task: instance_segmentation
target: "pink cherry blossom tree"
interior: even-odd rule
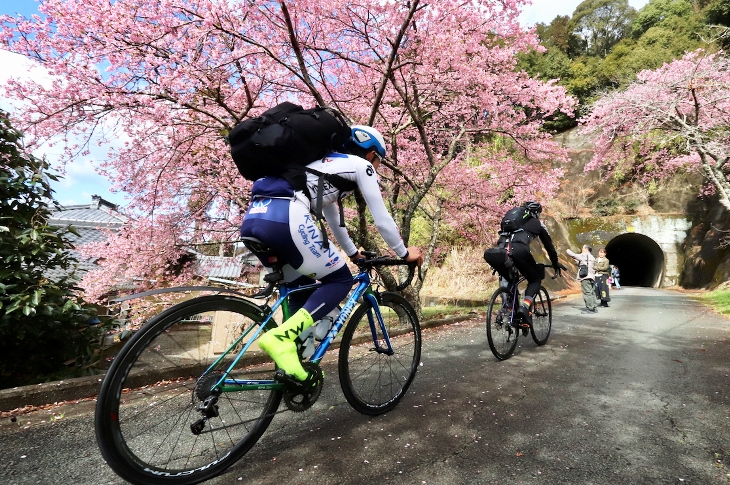
[[[594,157],[585,170],[605,169],[607,175],[633,179],[642,182],[661,182],[680,170],[701,171],[723,206],[730,210],[730,182],[728,178],[730,171],[730,77],[730,63],[723,53],[710,54],[699,49],[654,71],[641,71],[636,81],[623,91],[610,94],[597,102],[590,115],[583,120],[584,132],[596,137]]]
[[[115,180],[115,187],[130,194],[128,210],[135,223],[108,241],[101,269],[84,280],[86,288],[100,293],[122,273],[128,279],[141,275],[152,284],[168,284],[190,276],[170,263],[180,260],[185,246],[202,242],[235,240],[243,211],[247,207],[250,184],[239,176],[231,160],[224,137],[235,124],[284,100],[336,107],[354,122],[375,125],[388,138],[389,156],[381,177],[385,196],[407,243],[415,220],[428,221],[428,260],[438,247],[443,227],[457,228],[476,241],[492,238],[496,222],[506,207],[529,198],[548,201],[557,188],[566,154],[541,127],[544,119],[558,111],[571,112],[573,103],[555,83],[539,81],[516,69],[516,54],[539,46],[535,35],[522,29],[516,17],[527,0],[438,1],[433,3],[360,0],[353,2],[310,0],[287,1],[219,0],[44,0],[39,8],[43,15],[30,19],[1,17],[0,42],[8,49],[38,60],[55,78],[50,87],[31,82],[9,84],[7,95],[25,100],[28,106],[16,122],[39,142],[60,135],[85,141],[67,148],[67,160],[84,152],[92,137],[124,140],[124,147],[110,152],[99,168]],[[363,210],[351,223],[360,244],[368,248],[376,246]]]

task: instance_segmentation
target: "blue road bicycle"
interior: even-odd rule
[[[267,299],[261,306],[234,290],[206,287],[186,287],[226,293],[194,298],[175,305],[150,320],[135,333],[118,354],[103,380],[97,402],[95,420],[97,442],[107,463],[120,477],[134,484],[163,484],[184,485],[198,483],[218,475],[246,454],[262,435],[276,414],[287,409],[296,412],[306,410],[315,403],[322,389],[323,375],[319,363],[331,347],[339,346],[338,366],[340,385],[346,399],[353,408],[366,415],[377,415],[393,409],[404,396],[413,380],[420,362],[421,332],[416,312],[404,297],[394,292],[380,291],[371,284],[371,270],[377,266],[406,264],[403,260],[378,257],[369,252],[358,264],[360,272],[354,276],[353,289],[326,335],[302,365],[317,376],[316,384],[305,388],[297,381],[280,380],[271,359],[256,347],[257,336],[277,325],[274,317],[289,318],[289,295],[317,288],[318,284],[292,288],[284,284],[281,268],[276,268],[264,279],[270,284],[255,297]],[[402,291],[414,277],[414,267],[410,265],[408,278],[397,288]],[[181,290],[177,288],[144,293],[135,296]],[[279,294],[273,305],[269,304],[275,292]]]

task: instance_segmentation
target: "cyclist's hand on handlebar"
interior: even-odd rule
[[[553,267],[555,271],[555,276],[561,276],[561,272],[568,269],[563,265],[564,264],[557,262],[559,263],[553,264]]]
[[[354,263],[361,259],[364,259],[364,257],[359,250],[354,254],[348,258]]]
[[[424,258],[423,254],[420,248],[415,246],[407,248],[408,254],[404,259],[408,262],[415,262],[419,267],[423,264]]]

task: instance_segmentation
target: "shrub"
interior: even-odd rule
[[[608,216],[616,214],[620,211],[620,204],[616,199],[612,198],[600,198],[596,200],[594,212],[597,216]]]
[[[84,303],[75,284],[74,270],[77,262],[68,251],[72,247],[66,234],[74,229],[61,230],[47,224],[51,214],[51,204],[58,206],[52,198],[49,179],[58,180],[55,176],[47,174],[49,164],[26,153],[20,143],[21,135],[13,129],[5,113],[0,112],[0,262],[0,356],[0,388],[22,385],[83,373],[93,359],[94,352],[99,340],[100,328],[89,324],[95,315],[93,308]],[[65,275],[54,279],[48,278],[49,270],[58,270]]]

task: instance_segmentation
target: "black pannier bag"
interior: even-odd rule
[[[518,271],[508,253],[508,249],[501,247],[496,247],[485,250],[483,257],[486,262],[502,277],[510,281],[515,281],[518,276]]]

